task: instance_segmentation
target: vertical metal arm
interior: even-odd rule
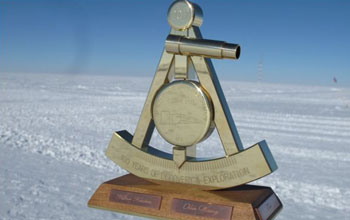
[[[154,128],[154,124],[152,119],[152,115],[151,111],[152,107],[152,102],[155,96],[157,91],[168,81],[168,74],[171,66],[174,59],[174,55],[168,53],[164,50],[161,58],[151,86],[147,97],[138,123],[133,137],[132,144],[140,149],[148,145],[152,135]]]

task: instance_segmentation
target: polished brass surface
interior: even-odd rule
[[[176,29],[177,30],[184,30],[189,28],[193,25],[194,26],[200,26],[202,23],[202,11],[199,6],[195,4],[185,0],[178,0],[180,1],[175,1],[170,7],[168,11],[168,21],[172,28]]]
[[[186,160],[187,158],[187,152],[186,147],[176,146],[174,146],[173,149],[173,160],[177,166],[178,167],[180,168]]]
[[[214,68],[210,59],[197,56],[191,56],[191,63],[193,63],[196,72],[199,80],[201,84],[206,90],[210,95],[213,103],[214,109],[214,120],[216,128],[220,137],[221,142],[224,148],[226,155],[231,155],[240,151],[244,149],[238,132],[231,114],[222,89]],[[200,31],[198,27],[189,28],[188,35],[191,38],[203,39]]]
[[[159,180],[198,185],[196,187],[205,187],[208,189],[219,189],[231,187],[250,182],[269,174],[278,169],[272,157],[266,142],[262,141],[236,154],[225,157],[208,160],[194,159],[196,158],[186,160],[179,169],[177,165],[172,159],[172,155],[157,150],[149,146],[147,151],[139,149],[138,147],[132,145],[130,141],[133,137],[126,131],[121,131],[114,134],[106,152],[107,157],[123,168],[137,176],[155,181]]]
[[[214,121],[226,154],[227,155],[231,155],[238,152],[243,149],[243,148],[237,129],[235,125],[225,98],[218,80],[216,74],[211,67],[211,62],[202,57],[191,57],[193,63],[198,76],[198,78],[201,84],[208,92],[211,96],[214,107]]]
[[[202,11],[197,5],[186,0],[177,0],[170,7],[168,11],[168,21],[171,27],[170,33],[166,39],[165,46],[140,116],[134,135],[124,130],[114,133],[107,149],[106,156],[122,168],[131,173],[127,178],[120,178],[115,182],[108,181],[99,188],[89,202],[89,207],[106,208],[120,212],[126,211],[132,214],[148,214],[152,217],[165,217],[169,219],[208,218],[227,219],[271,219],[282,206],[278,198],[266,190],[252,193],[253,190],[243,187],[240,194],[235,194],[238,188],[232,188],[259,179],[277,170],[277,165],[265,141],[261,141],[248,148],[244,149],[217,75],[210,58],[223,59],[239,59],[241,50],[239,44],[232,44],[221,41],[203,39],[199,28],[202,23]],[[213,150],[207,149],[209,155],[205,158],[196,157],[196,145],[208,137],[216,127],[225,155],[218,158],[211,158],[209,153]],[[155,127],[161,137],[173,146],[171,154],[150,146],[150,141]],[[222,197],[217,197],[215,192],[207,190],[215,190],[222,193]],[[184,194],[185,189],[190,189],[191,193]],[[228,191],[235,192],[231,196],[227,194]],[[228,200],[229,204],[220,203]],[[231,188],[231,190],[217,190]]]
[[[177,54],[189,56],[203,56],[208,58],[225,59],[223,58],[232,59],[238,59],[240,55],[240,46],[237,44],[232,44],[221,41],[202,39],[192,39],[181,36],[173,35],[169,35],[166,40],[165,48],[168,53],[172,53]]]
[[[184,80],[188,78],[188,59],[190,59],[186,56],[179,55],[175,55],[175,60],[174,64],[175,72],[174,78],[177,79],[182,79]]]
[[[185,147],[193,145],[200,142],[205,138],[212,127],[213,117],[213,110],[210,99],[206,94],[206,93],[197,82],[186,80],[178,80],[164,86],[158,92],[154,100],[152,113],[154,122],[159,133],[165,140],[172,144]]]
[[[229,44],[222,41],[204,40],[198,27],[202,22],[202,12],[198,6],[188,1],[181,0],[173,3],[168,12],[168,20],[172,28],[166,42],[165,47],[135,131],[134,137],[124,130],[114,134],[106,153],[108,157],[120,166],[137,176],[149,179],[156,182],[160,180],[192,184],[210,189],[216,189],[232,187],[252,181],[267,175],[276,170],[277,166],[264,140],[247,149],[244,149],[214,68],[209,58],[222,58],[238,59],[240,55],[240,46],[236,44]],[[196,158],[196,144],[205,139],[210,135],[214,128],[216,128],[226,155],[222,158],[206,159]],[[174,145],[172,155],[148,146],[155,126],[165,140]]]
[[[153,99],[156,93],[165,83],[169,81],[168,76],[169,71],[171,66],[174,59],[174,55],[168,53],[164,50],[161,58],[154,78],[146,100],[143,109],[133,137],[132,144],[138,148],[142,148],[143,146],[147,146],[151,138],[153,132],[154,126],[151,111]]]

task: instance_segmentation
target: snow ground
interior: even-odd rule
[[[114,76],[96,76],[40,74],[1,74],[0,82],[0,219],[32,220],[45,219],[141,219],[136,217],[88,208],[87,201],[97,187],[103,182],[127,173],[105,157],[104,153],[113,131],[127,129],[133,134],[152,78],[137,78]],[[271,186],[285,205],[277,220],[298,219],[348,219],[350,215],[350,108],[350,89],[325,87],[251,83],[239,82],[221,82],[244,145],[247,147],[265,138],[280,168],[275,173],[256,182],[258,184]],[[216,133],[205,142],[199,145],[199,156],[219,156],[224,154]],[[151,144],[169,152],[170,148],[156,133]]]

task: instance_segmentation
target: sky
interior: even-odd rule
[[[169,0],[45,0],[0,0],[0,74],[25,73],[102,74],[121,76],[142,76],[153,77],[170,28],[166,17],[168,8],[173,1]],[[283,1],[259,0],[253,1],[196,0],[204,12],[204,20],[200,30],[204,38],[240,44],[242,49],[240,60],[213,60],[219,79],[242,81],[258,81],[258,65],[262,62],[262,82],[321,85],[334,85],[333,76],[338,80],[337,86],[350,87],[350,1],[339,1],[305,0]]]

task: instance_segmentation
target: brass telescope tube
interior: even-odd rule
[[[240,55],[240,45],[236,44],[227,43],[223,41],[210,40],[204,39],[192,39],[186,38],[182,36],[172,35],[168,35],[165,45],[166,51],[169,53],[181,55],[192,56],[202,56],[210,58],[222,59],[226,58],[227,59],[238,59]]]

